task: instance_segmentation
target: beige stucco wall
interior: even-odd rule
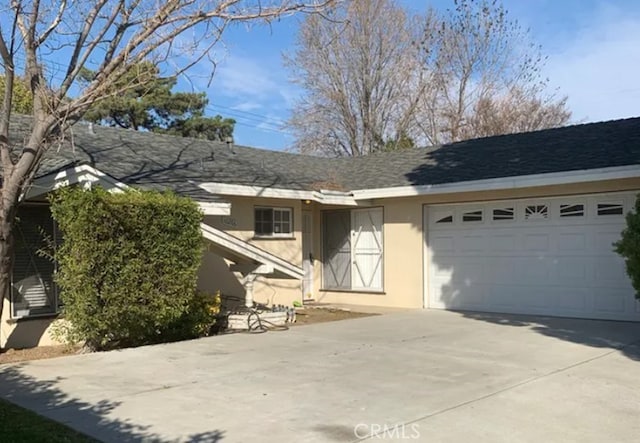
[[[50,317],[44,318],[40,318],[24,319],[17,321],[11,318],[11,303],[7,297],[4,301],[4,306],[0,323],[0,346],[3,348],[26,348],[59,344],[53,337],[51,327],[55,319]]]
[[[205,223],[224,230],[236,236],[297,265],[302,266],[301,212],[302,202],[298,200],[282,200],[259,198],[231,198],[232,207],[230,216],[205,216]],[[51,335],[51,326],[55,319],[51,318],[33,318],[16,321],[11,319],[11,305],[9,299],[5,299],[0,326],[0,346],[7,348],[20,348],[58,344]],[[236,277],[229,269],[229,263],[219,256],[207,251],[204,254],[198,278],[198,289],[213,293],[219,289],[222,293],[244,298],[244,289]],[[293,236],[285,239],[254,239],[254,206],[289,207],[293,209]],[[260,277],[255,283],[254,300],[261,303],[291,305],[294,300],[301,300],[301,285],[299,281],[286,279],[271,279]]]
[[[227,216],[206,216],[204,222],[209,225],[223,230],[243,240],[251,243],[296,265],[302,266],[301,211],[303,204],[300,200],[240,197],[224,199],[231,203],[231,214]],[[198,284],[200,289],[214,293],[219,288],[222,293],[244,298],[244,289],[240,284],[238,280],[228,268],[228,262],[207,251],[200,271]],[[280,238],[272,239],[256,238],[254,234],[254,210],[256,206],[293,208],[293,235],[289,238]],[[297,280],[259,277],[254,286],[254,300],[259,303],[292,305],[293,301],[302,299],[301,283]]]
[[[313,203],[307,206],[298,200],[281,200],[261,198],[231,198],[232,207],[230,217],[206,216],[205,222],[252,243],[297,265],[302,266],[301,210],[305,209],[313,211],[314,234],[312,252],[316,259],[314,265],[314,287],[313,298],[319,302],[418,308],[423,306],[423,206],[429,204],[466,202],[621,191],[640,191],[640,179],[627,179],[616,181],[486,192],[461,193],[448,195],[382,199],[371,202],[374,206],[382,207],[384,212],[384,294],[322,291],[321,214],[326,207]],[[10,322],[11,307],[9,301],[5,299],[0,328],[0,345],[4,347],[26,347],[54,344],[51,332],[52,319],[32,319],[15,322]],[[293,237],[285,239],[255,239],[253,231],[253,208],[259,205],[289,207],[293,208]],[[224,293],[244,297],[244,290],[223,259],[207,251],[204,258],[199,277],[199,287],[210,292],[220,289]],[[294,280],[260,278],[256,283],[254,297],[257,302],[290,305],[293,301],[302,299],[301,282]]]
[[[594,183],[528,188],[498,191],[460,193],[447,195],[421,196],[373,200],[372,206],[382,207],[384,211],[384,294],[376,294],[352,292],[323,291],[316,289],[315,299],[324,303],[342,303],[358,305],[373,305],[391,307],[403,307],[416,308],[424,306],[423,257],[424,246],[423,223],[423,206],[430,204],[476,202],[506,199],[527,198],[624,191],[640,191],[640,179],[625,179]],[[319,261],[315,268],[315,288],[322,288],[322,267]],[[315,235],[318,240],[318,256],[321,257],[320,238],[320,223],[316,223]],[[320,213],[316,218],[320,221]]]

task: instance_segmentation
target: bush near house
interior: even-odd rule
[[[634,211],[627,214],[626,219],[627,226],[622,233],[622,239],[614,244],[616,252],[625,258],[626,269],[636,293],[636,298],[640,300],[640,194],[637,198]]]
[[[56,279],[61,291],[65,319],[64,338],[69,341],[84,341],[90,349],[99,350],[141,345],[195,337],[214,321],[211,307],[215,300],[196,293],[196,280],[203,250],[203,243],[199,226],[203,216],[196,204],[189,199],[172,194],[147,191],[128,191],[120,193],[110,193],[101,188],[86,190],[78,188],[67,188],[55,192],[50,199],[52,213],[62,233],[63,243],[56,253],[59,268]]]

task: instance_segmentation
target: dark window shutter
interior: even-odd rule
[[[42,256],[37,252],[47,246],[47,239],[54,240],[54,226],[48,206],[24,206],[19,208],[14,233],[15,240],[14,259],[14,264],[12,276],[12,297],[13,315],[19,317],[33,315],[52,313],[56,311],[56,289],[53,277],[56,265],[48,258]]]

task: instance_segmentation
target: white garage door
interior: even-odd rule
[[[624,214],[632,209],[635,196],[629,193],[530,200],[500,201],[472,204],[425,207],[428,237],[426,269],[428,294],[426,305],[435,308],[606,319],[640,321],[640,307],[625,271],[623,261],[613,250],[612,243],[618,240],[625,225]]]

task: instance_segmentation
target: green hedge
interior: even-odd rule
[[[627,226],[623,232],[621,240],[615,243],[615,251],[625,259],[626,269],[636,293],[636,298],[640,300],[640,195],[638,195],[635,205],[635,210],[627,214],[626,219]]]
[[[70,341],[84,341],[88,347],[98,350],[155,343],[194,335],[197,325],[185,324],[190,318],[201,320],[202,316],[194,315],[192,310],[205,305],[196,295],[196,281],[203,251],[203,243],[199,227],[202,215],[197,205],[189,199],[172,194],[147,191],[129,191],[121,193],[110,193],[101,188],[86,190],[78,188],[67,188],[55,192],[50,199],[52,213],[62,233],[63,243],[56,253],[59,268],[56,279],[60,288],[66,322],[65,338]]]

